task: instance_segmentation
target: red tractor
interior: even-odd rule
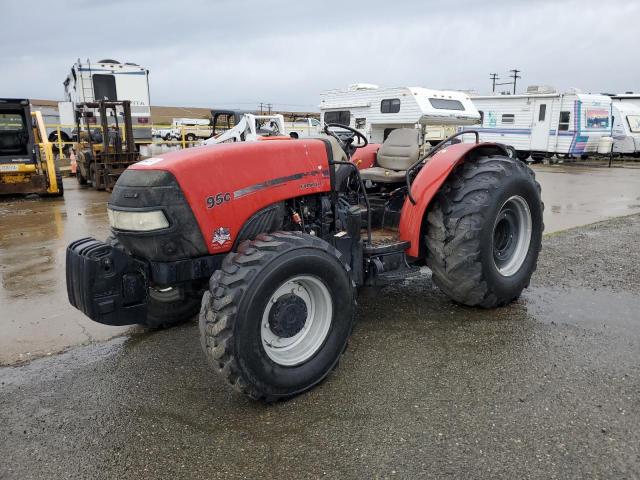
[[[453,136],[420,156],[417,129],[395,129],[382,145],[370,145],[358,130],[327,124],[324,137],[299,139],[269,137],[259,141],[189,149],[136,163],[120,176],[107,206],[113,234],[105,243],[88,237],[71,243],[67,251],[67,280],[69,301],[93,320],[110,325],[141,324],[153,327],[168,326],[190,319],[198,312],[203,350],[214,369],[237,390],[253,398],[271,401],[296,395],[318,384],[333,370],[345,348],[354,322],[357,288],[367,285],[383,285],[416,274],[425,263],[432,270],[434,283],[456,303],[489,308],[503,306],[517,298],[528,284],[537,262],[543,228],[543,206],[533,172],[523,163],[510,157],[504,145],[487,143],[464,143],[454,143]],[[350,131],[350,135],[338,134],[337,128]]]

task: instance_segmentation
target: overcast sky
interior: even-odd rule
[[[76,58],[96,60],[108,58],[138,63],[150,70],[151,101],[153,105],[254,107],[259,102],[271,102],[279,109],[300,110],[317,109],[320,91],[359,82],[373,83],[383,86],[418,86],[447,89],[473,89],[482,94],[490,91],[489,73],[496,72],[506,79],[510,68],[523,70],[519,91],[531,84],[548,84],[563,89],[574,87],[593,92],[640,91],[640,65],[638,49],[638,28],[640,1],[576,1],[459,0],[446,2],[389,0],[349,1],[318,0],[270,1],[110,0],[101,2],[93,0],[0,0],[2,31],[0,97],[62,99],[62,82]]]

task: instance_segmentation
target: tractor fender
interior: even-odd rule
[[[399,228],[399,236],[401,240],[410,242],[410,246],[406,251],[407,255],[413,257],[421,257],[424,252],[422,239],[424,231],[425,214],[434,197],[455,167],[472,156],[495,154],[506,155],[508,154],[503,145],[494,143],[459,143],[444,148],[433,155],[422,168],[415,178],[411,186],[411,194],[417,203],[413,204],[407,195],[401,213]]]

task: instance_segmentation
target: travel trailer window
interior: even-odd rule
[[[381,113],[398,113],[400,110],[400,99],[395,98],[393,99],[385,99],[381,101]]]
[[[627,117],[627,121],[629,125],[630,131],[633,133],[640,133],[640,115],[628,115]]]
[[[366,118],[356,118],[355,121],[355,128],[358,129],[364,129],[366,126]]]
[[[560,111],[558,131],[567,131],[569,130],[570,118],[570,112],[568,111]]]
[[[346,111],[329,111],[325,112],[324,117],[324,121],[326,125],[332,123],[349,126],[350,124],[350,113],[347,109]]]
[[[117,101],[116,84],[114,75],[96,74],[93,77],[94,94],[95,100],[106,100]]]
[[[514,122],[514,114],[503,114],[501,120],[503,124],[513,124]]]
[[[539,116],[538,120],[540,121],[544,121],[545,120],[546,112],[546,104],[541,104],[539,110]]]
[[[465,109],[463,105],[460,101],[456,100],[435,98],[429,98],[429,101],[435,109],[458,110],[464,111]]]

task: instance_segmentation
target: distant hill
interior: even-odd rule
[[[166,125],[171,124],[173,118],[210,118],[210,108],[194,107],[155,106],[151,106],[151,111],[152,123],[156,125]],[[306,117],[306,116],[318,118],[319,116],[317,112],[286,112],[272,112],[283,114],[287,120],[293,117]],[[57,108],[58,101],[38,99],[31,99],[30,102],[35,106]]]

